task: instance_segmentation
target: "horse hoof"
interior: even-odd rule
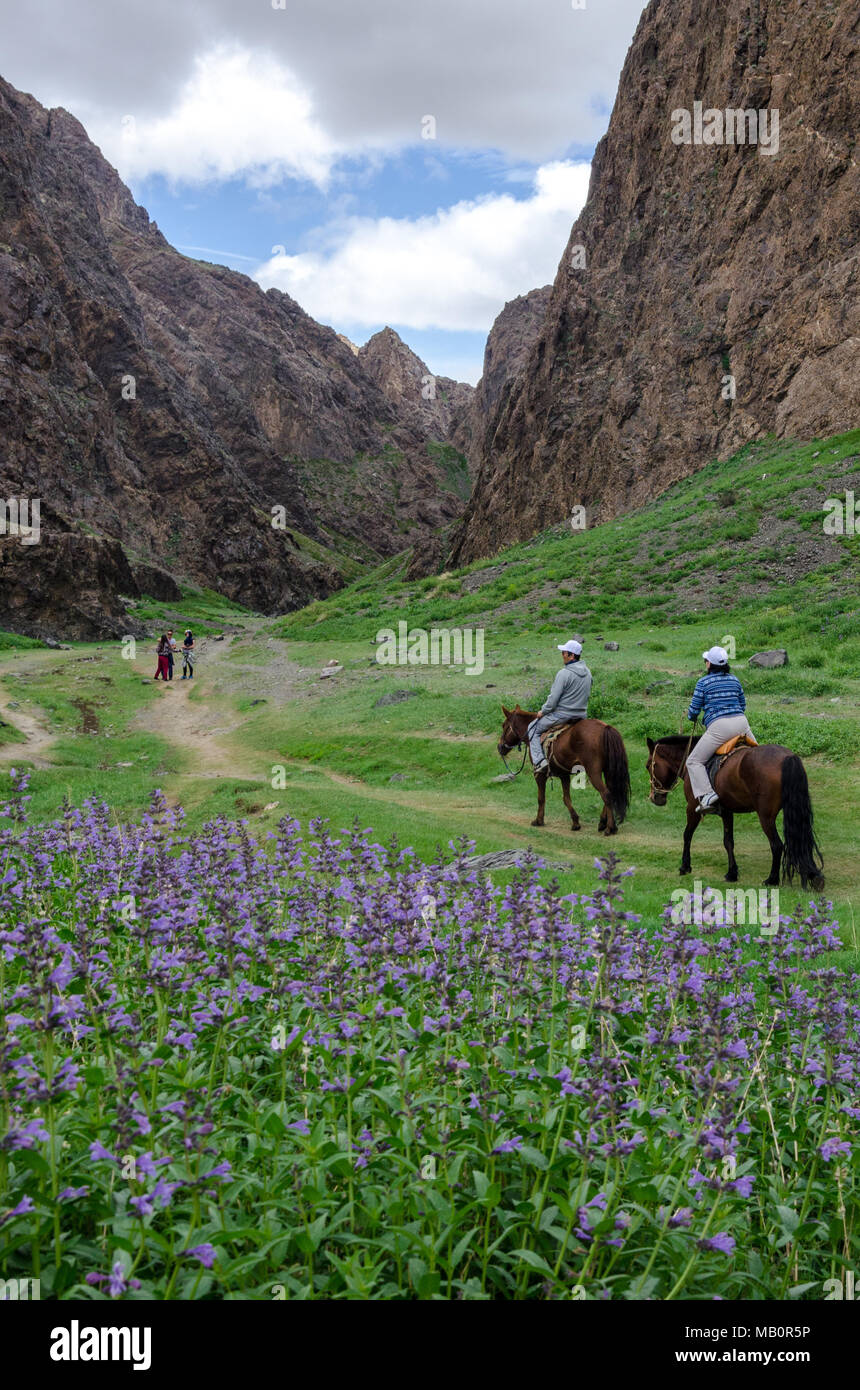
[[[571,832],[579,832],[582,828],[580,824],[572,825],[570,826]]]
[[[543,823],[541,820],[535,819],[530,823],[532,827],[542,827]]]
[[[769,878],[764,881],[764,886],[768,887],[779,886],[779,879]]]
[[[724,881],[729,883],[733,883],[738,881],[738,873],[724,875]]]
[[[683,865],[679,869],[679,875],[684,876],[692,872],[691,866],[688,867]]]

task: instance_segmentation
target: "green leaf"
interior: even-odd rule
[[[800,1218],[792,1209],[785,1206],[778,1205],[776,1209],[782,1231],[787,1235],[792,1236],[799,1224]]]
[[[523,1145],[518,1151],[524,1160],[529,1164],[539,1169],[544,1170],[548,1167],[548,1160],[541,1151],[530,1146]]]
[[[267,1114],[261,1126],[263,1133],[276,1137],[280,1137],[286,1133],[286,1127],[276,1107],[272,1107]]]
[[[544,1259],[535,1252],[526,1248],[521,1248],[513,1251],[513,1257],[520,1260],[531,1268],[551,1277],[553,1277],[553,1271]]]
[[[472,1227],[461,1239],[452,1250],[450,1260],[447,1265],[449,1273],[458,1266],[466,1251],[477,1234],[479,1227]]]
[[[428,1271],[418,1280],[417,1287],[417,1292],[420,1298],[424,1299],[431,1298],[439,1292],[440,1282],[440,1275],[438,1271]]]

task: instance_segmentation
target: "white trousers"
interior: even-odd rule
[[[717,719],[711,723],[689,754],[686,765],[689,772],[691,786],[695,797],[698,802],[713,790],[708,777],[705,765],[714,754],[719,746],[735,735],[752,732],[746,716],[742,714]]]

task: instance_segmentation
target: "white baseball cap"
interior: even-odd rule
[[[575,640],[571,640],[563,644],[558,646],[558,651],[570,653],[577,656],[581,654],[583,649],[582,644]]]
[[[713,665],[724,665],[728,663],[729,659],[728,654],[725,649],[719,646],[713,646],[707,651],[703,653],[703,659]]]

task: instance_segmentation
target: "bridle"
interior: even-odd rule
[[[649,761],[650,795],[652,799],[655,791],[662,794],[668,795],[682,779],[683,770],[692,745],[695,731],[695,724],[694,724],[674,779],[669,786],[665,786],[661,783],[654,770],[655,756],[662,741],[655,742]]]
[[[505,745],[509,752],[516,748],[523,747],[523,754],[520,768],[515,771],[511,771],[507,761],[507,754],[499,753],[509,775],[512,779],[518,775],[523,771],[528,753],[528,741],[518,738],[515,744]],[[509,722],[506,718],[506,727]]]

